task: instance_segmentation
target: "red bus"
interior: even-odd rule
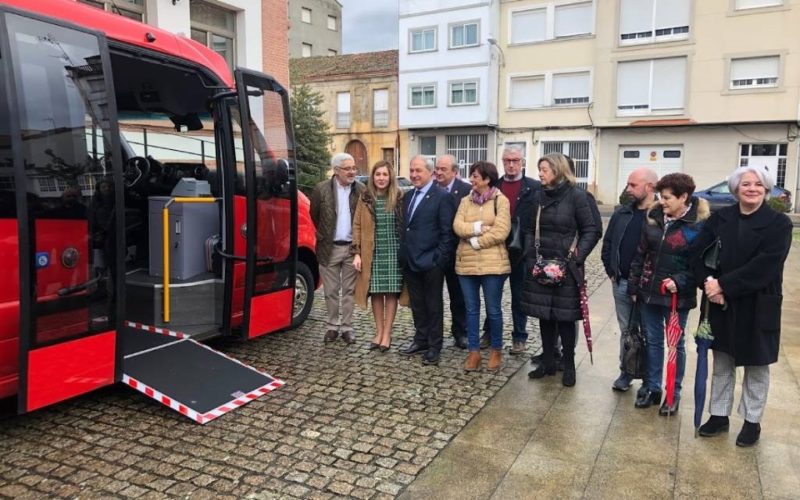
[[[197,341],[220,336],[248,339],[300,325],[308,314],[319,279],[314,251],[315,239],[307,198],[297,191],[292,127],[286,89],[269,76],[242,68],[231,72],[222,56],[193,41],[71,0],[0,0],[0,274],[7,280],[0,290],[0,398],[16,396],[20,413],[30,411],[121,381],[203,423],[230,408],[279,386],[282,382],[216,353]]]

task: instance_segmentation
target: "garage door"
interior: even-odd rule
[[[627,183],[628,174],[640,167],[646,167],[652,169],[658,174],[659,178],[669,173],[682,172],[683,168],[683,145],[665,145],[643,146],[620,146],[617,193],[621,193]]]

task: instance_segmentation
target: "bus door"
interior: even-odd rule
[[[0,9],[0,56],[2,64],[2,96],[9,118],[8,157],[3,166],[5,182],[14,184],[16,222],[13,235],[3,234],[6,246],[9,240],[18,241],[19,324],[18,411],[31,411],[110,384],[120,378],[117,343],[117,328],[122,300],[121,257],[117,249],[123,246],[122,200],[120,151],[113,88],[106,40],[103,35],[7,9]],[[9,196],[10,190],[1,190],[0,195]],[[4,277],[14,283],[16,275]]]
[[[231,112],[239,114],[238,127],[234,124],[235,153],[238,166],[233,214],[234,248],[244,252],[245,260],[237,263],[239,280],[233,279],[245,285],[239,293],[241,308],[232,307],[231,325],[239,324],[242,338],[252,338],[291,326],[293,314],[297,245],[297,198],[294,165],[294,148],[287,91],[271,78],[256,72],[239,69],[235,73],[238,97],[238,110]],[[236,303],[237,293],[234,289],[233,298]],[[240,319],[234,316],[241,310]]]

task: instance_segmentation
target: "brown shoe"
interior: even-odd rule
[[[482,359],[479,351],[470,351],[466,359],[464,366],[464,371],[476,371],[480,370],[481,364]]]
[[[326,332],[324,336],[324,340],[326,343],[329,342],[335,341],[338,336],[338,331],[336,330],[331,329]]]
[[[490,349],[489,359],[487,365],[487,370],[491,372],[495,372],[499,370],[502,366],[502,351],[498,349]]]
[[[354,335],[352,331],[346,331],[341,333],[341,337],[344,342],[348,344],[352,344],[356,342]]]

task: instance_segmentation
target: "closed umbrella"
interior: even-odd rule
[[[714,339],[708,317],[709,315],[709,303],[708,298],[704,296],[703,298],[705,302],[703,316],[697,329],[694,335],[698,355],[695,378],[694,394],[695,402],[694,419],[695,433],[695,437],[697,437],[702,418],[706,394],[706,385],[708,373],[708,351]]]
[[[587,285],[584,278],[580,283],[579,287],[583,326],[588,351],[590,355],[590,361],[593,366],[593,349],[591,329],[589,315],[588,300]]]
[[[665,332],[668,352],[666,380],[666,403],[667,407],[672,407],[674,400],[674,389],[677,366],[677,348],[678,342],[682,334],[677,307],[678,298],[676,292],[671,295],[671,311],[666,325]],[[661,288],[662,294],[666,294],[666,288],[663,284]]]

